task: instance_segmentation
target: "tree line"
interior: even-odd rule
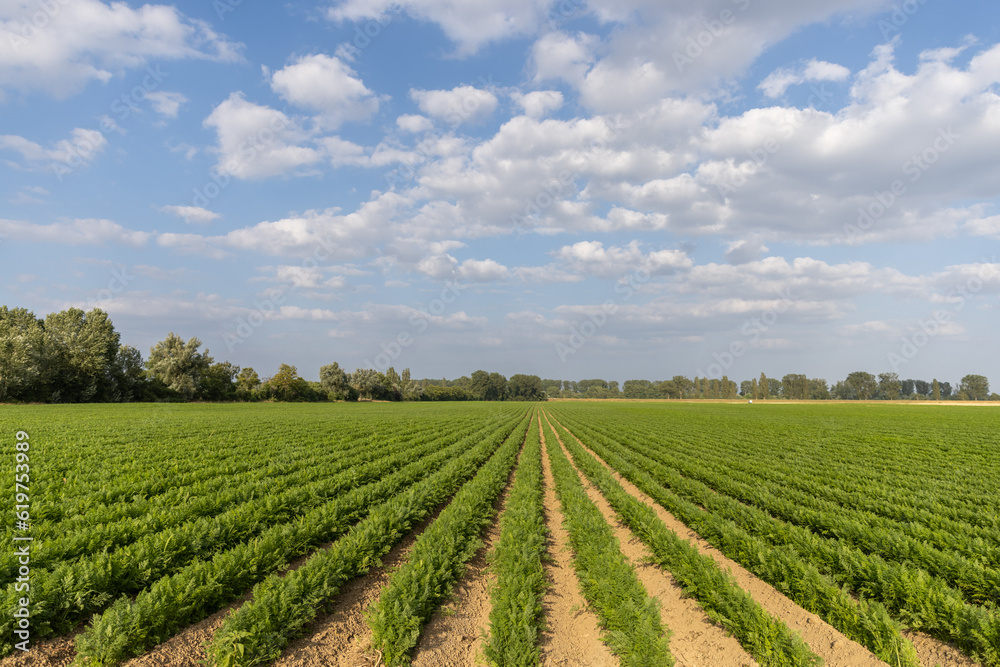
[[[882,373],[877,376],[863,371],[857,371],[831,385],[823,378],[811,378],[802,374],[788,374],[781,378],[768,377],[763,373],[757,378],[742,381],[738,384],[725,376],[720,379],[698,378],[691,379],[678,375],[669,380],[656,381],[642,380],[627,380],[620,387],[616,381],[597,380],[571,381],[546,379],[542,381],[548,397],[571,398],[678,399],[722,399],[853,400],[952,400],[993,401],[1000,400],[1000,395],[990,392],[988,379],[984,375],[971,374],[964,376],[955,388],[950,383],[936,380],[900,379],[896,373]]]
[[[291,401],[364,400],[409,401],[425,400],[534,401],[550,398],[713,399],[964,400],[1000,400],[996,393],[990,393],[987,377],[967,374],[955,388],[948,382],[901,379],[894,373],[854,372],[831,386],[826,380],[790,373],[779,380],[765,375],[738,383],[728,378],[689,378],[679,375],[663,381],[631,380],[623,382],[589,379],[576,381],[543,379],[536,375],[516,374],[508,378],[499,373],[482,370],[456,379],[412,379],[408,368],[399,373],[392,367],[382,371],[362,367],[349,374],[335,362],[320,367],[318,382],[304,380],[293,365],[282,364],[275,375],[262,379],[252,367],[242,368],[227,361],[216,361],[198,338],[184,340],[172,332],[151,348],[145,360],[139,350],[123,343],[107,313],[96,308],[88,312],[73,308],[39,318],[26,309],[0,306],[0,402],[256,401],[265,400]]]

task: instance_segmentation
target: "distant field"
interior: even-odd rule
[[[131,405],[0,406],[0,436],[4,441],[4,541],[15,549],[1,551],[0,665],[52,664],[219,665],[398,664],[433,665],[644,664],[727,665],[756,664],[933,665],[1000,665],[1000,412],[959,404],[948,410],[915,410],[912,403],[864,403],[559,401],[546,403]],[[18,629],[30,637],[28,654],[16,649]]]

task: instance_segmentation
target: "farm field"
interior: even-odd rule
[[[1000,666],[1000,410],[879,404],[758,404],[559,401],[539,404],[501,403],[0,406],[7,494],[0,498],[5,517],[0,569],[4,591],[0,633],[0,665],[479,665],[817,665]],[[14,648],[26,623],[31,650]],[[14,493],[14,474],[27,474],[19,493]]]

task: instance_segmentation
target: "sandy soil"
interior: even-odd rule
[[[793,631],[798,632],[814,652],[823,658],[825,667],[884,667],[884,663],[863,646],[849,639],[818,616],[803,609],[772,587],[717,550],[600,459],[577,438],[578,443],[613,473],[615,477],[629,493],[654,509],[661,520],[672,530],[695,545],[701,553],[709,555],[724,569],[728,569],[740,587],[754,598],[761,606],[775,617],[785,622]],[[922,634],[908,634],[907,638],[914,642],[922,667],[977,667],[977,663],[943,642]]]
[[[597,489],[593,487],[578,470],[589,498],[596,505],[613,528],[623,553],[631,562],[648,594],[661,600],[661,620],[672,634],[670,638],[670,650],[677,660],[678,666],[734,667],[757,666],[756,662],[747,654],[738,641],[710,619],[694,599],[685,597],[681,587],[668,572],[646,561],[652,554],[647,547],[626,527],[618,520],[614,511]],[[557,433],[557,439],[566,456],[570,456],[563,445],[561,438]]]
[[[484,544],[467,566],[466,575],[456,584],[451,596],[433,616],[424,628],[414,654],[413,667],[459,667],[486,663],[482,653],[491,610],[490,590],[497,579],[488,566],[488,557],[499,540],[500,533],[499,520],[506,505],[516,474],[516,465],[501,496],[494,504],[495,519],[483,537]]]
[[[545,568],[551,586],[543,600],[543,605],[547,627],[541,638],[540,647],[543,667],[586,665],[590,667],[615,667],[621,663],[600,639],[600,631],[596,614],[587,608],[572,564],[568,533],[563,526],[563,516],[554,489],[554,480],[548,458],[543,448],[542,460],[545,487],[544,506],[548,535],[548,552],[551,560]]]

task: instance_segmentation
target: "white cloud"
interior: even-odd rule
[[[221,217],[219,214],[203,208],[194,206],[186,206],[168,205],[160,208],[160,211],[182,218],[186,223],[207,224]]]
[[[238,178],[252,180],[283,174],[315,164],[322,159],[322,154],[314,148],[303,145],[308,139],[308,135],[298,127],[297,123],[280,111],[247,101],[241,93],[235,92],[226,100],[218,105],[204,121],[204,125],[216,131],[218,142],[215,151],[219,156],[217,168]]]
[[[535,42],[532,48],[532,59],[534,70],[534,80],[538,82],[546,80],[564,80],[572,84],[581,85],[587,72],[595,61],[594,51],[598,42],[597,36],[581,33],[573,36],[560,32],[554,32],[545,35]]]
[[[150,233],[130,230],[112,221],[104,219],[77,219],[49,224],[36,224],[25,221],[0,220],[0,235],[5,235],[14,240],[27,242],[78,245],[102,245],[110,243],[141,247],[154,235]]]
[[[457,269],[457,276],[462,280],[473,282],[490,282],[507,279],[509,272],[507,267],[491,259],[481,260],[474,260],[470,259],[462,262]]]
[[[605,278],[622,278],[632,274],[640,269],[644,269],[652,275],[666,275],[682,269],[690,269],[694,263],[683,251],[666,249],[643,254],[640,241],[633,241],[626,247],[612,246],[605,248],[603,243],[598,241],[584,241],[568,246],[564,246],[553,253],[557,260],[577,273]]]
[[[481,121],[492,115],[498,104],[498,98],[491,92],[466,85],[456,87],[450,90],[411,90],[410,95],[425,114],[440,119],[453,126]]]
[[[41,90],[57,98],[70,97],[94,81],[105,83],[129,70],[142,68],[151,60],[200,59],[227,62],[240,61],[240,45],[215,32],[208,23],[186,17],[174,6],[147,4],[134,8],[122,2],[107,4],[98,0],[74,0],[41,4],[8,1],[0,3],[0,97],[5,89],[26,90]],[[46,17],[45,22],[34,18],[39,13]]]
[[[93,161],[106,147],[107,139],[103,133],[97,130],[77,128],[72,131],[71,138],[58,141],[53,147],[47,149],[39,144],[17,135],[0,135],[0,150],[17,151],[28,164],[27,168],[34,170],[50,169],[57,174],[62,174]]]
[[[517,35],[534,34],[543,23],[549,4],[549,0],[483,0],[479,2],[454,2],[447,0],[341,0],[327,11],[327,18],[339,22],[349,21],[378,20],[380,26],[388,24],[395,12],[402,11],[419,20],[437,23],[449,38],[458,44],[459,52],[464,55],[473,53],[485,44]]]
[[[562,93],[558,91],[548,90],[544,91],[535,91],[526,94],[518,92],[513,97],[514,101],[523,108],[526,115],[535,118],[541,118],[553,111],[557,110],[563,106],[564,100]]]
[[[420,133],[429,131],[433,129],[433,122],[424,116],[413,114],[399,116],[396,121],[397,126],[403,131],[411,133]]]
[[[845,81],[851,74],[850,69],[838,64],[812,59],[802,67],[795,69],[781,68],[771,73],[758,87],[770,98],[776,98],[782,96],[789,87],[806,82]]]
[[[294,63],[274,73],[271,79],[271,86],[274,91],[291,104],[317,113],[324,128],[335,129],[346,122],[367,120],[379,110],[379,101],[373,92],[367,88],[352,69],[337,58],[321,54],[301,57]]]
[[[186,96],[178,92],[156,91],[146,93],[146,98],[150,100],[154,111],[168,118],[177,118],[179,111],[181,105],[189,101]]]

